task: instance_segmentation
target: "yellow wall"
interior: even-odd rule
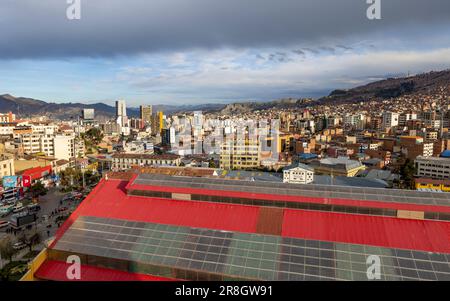
[[[29,269],[27,273],[19,280],[22,281],[38,281],[38,279],[34,277],[35,273],[47,258],[48,256],[48,252],[47,248],[44,248],[29,265]]]
[[[417,188],[415,189],[430,189],[437,190],[445,192],[450,192],[450,187],[446,187],[444,184],[439,184],[421,183],[416,183],[415,187]]]

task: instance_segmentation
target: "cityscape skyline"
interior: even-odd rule
[[[234,0],[225,3],[189,2],[181,4],[174,0],[169,3],[132,0],[126,9],[114,9],[119,5],[118,1],[82,2],[81,20],[69,20],[65,19],[66,3],[52,0],[47,6],[39,6],[31,1],[7,1],[0,4],[1,22],[11,23],[13,19],[25,19],[20,25],[9,28],[0,44],[0,69],[8,71],[0,74],[0,92],[19,96],[36,98],[49,102],[80,102],[87,103],[104,102],[112,106],[117,99],[126,99],[130,106],[137,107],[141,104],[183,104],[226,103],[252,100],[265,101],[282,98],[318,97],[327,95],[331,90],[350,88],[387,77],[441,70],[450,68],[450,45],[448,41],[449,9],[445,9],[449,4],[438,1],[410,1],[407,7],[397,0],[382,4],[382,22],[368,20],[365,14],[367,7],[365,1],[348,0],[344,1],[278,1],[276,6],[270,1],[259,1],[257,6],[250,2],[247,6]],[[182,13],[171,10],[169,4],[179,4],[185,8]],[[137,22],[125,22],[131,17]],[[274,14],[276,8],[280,13]]]

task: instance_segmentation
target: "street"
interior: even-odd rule
[[[32,228],[19,231],[16,234],[12,233],[6,233],[7,227],[0,229],[0,241],[9,236],[14,244],[23,233],[29,236],[36,232],[40,233],[42,242],[32,248],[36,251],[43,250],[45,241],[54,236],[58,228],[56,221],[57,216],[66,216],[70,214],[71,210],[74,210],[79,203],[75,201],[66,201],[61,204],[63,197],[66,193],[60,192],[58,188],[52,187],[45,196],[40,196],[38,203],[42,209],[37,212],[37,219],[36,223],[32,223]],[[29,248],[24,248],[15,255],[13,259],[16,260],[20,259],[29,252]],[[57,209],[61,206],[70,208],[63,212],[59,213]],[[11,214],[6,217],[0,218],[0,221],[9,221],[12,214]],[[48,216],[48,220],[46,223],[43,218],[44,214]],[[7,261],[3,259],[3,262],[0,261],[0,267],[4,265]],[[47,226],[51,224],[51,228]]]

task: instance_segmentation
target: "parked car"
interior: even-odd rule
[[[16,250],[20,250],[25,248],[27,247],[26,244],[25,244],[22,242],[17,242],[13,244],[13,248]]]
[[[59,207],[58,210],[58,212],[63,212],[69,209],[67,208],[69,207]]]
[[[27,206],[28,210],[31,212],[37,212],[41,210],[41,209],[40,205],[36,204],[31,204]]]
[[[16,204],[13,209],[13,213],[18,213],[23,211],[26,207],[24,207],[22,203],[21,204],[20,202]]]
[[[65,194],[67,195],[63,196],[62,200],[63,202],[66,201],[70,201],[73,197],[73,195],[71,194]]]
[[[14,206],[10,205],[5,205],[7,206],[1,206],[0,209],[0,217],[5,217],[9,215],[13,210]]]

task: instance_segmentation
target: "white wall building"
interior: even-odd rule
[[[299,163],[290,167],[286,167],[283,171],[283,182],[285,183],[304,184],[308,184],[313,182],[314,180],[314,169],[311,168],[304,164]]]
[[[426,157],[420,156],[416,158],[415,163],[417,170],[417,176],[436,179],[450,179],[450,158]]]
[[[127,116],[126,108],[126,104],[124,100],[120,100],[116,101],[116,117],[123,116]]]
[[[399,124],[400,115],[398,113],[388,112],[384,112],[382,116],[382,128],[385,129],[393,127],[400,125]]]
[[[70,159],[75,157],[75,145],[74,147],[75,137],[72,135],[56,135],[54,138],[54,157],[57,159],[63,159],[69,161],[70,161]]]

